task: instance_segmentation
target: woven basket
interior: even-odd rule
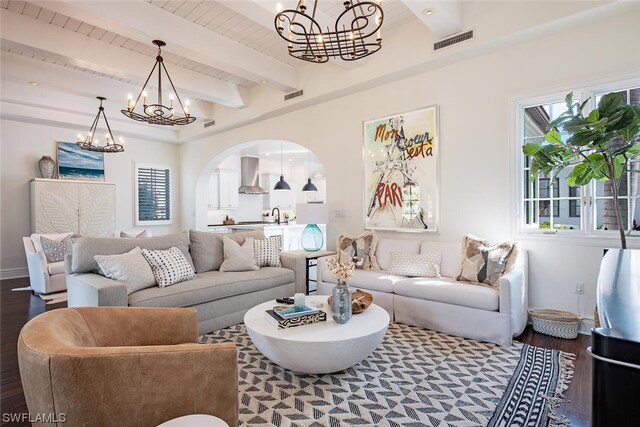
[[[532,320],[534,331],[551,336],[567,339],[575,339],[578,335],[579,319],[577,315],[573,313],[564,311],[549,309],[540,309],[538,310],[529,310]]]

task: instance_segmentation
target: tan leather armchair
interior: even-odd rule
[[[18,361],[27,405],[32,419],[38,414],[54,414],[66,426],[108,426],[112,425],[153,426],[180,416],[197,413],[217,416],[233,427],[238,424],[238,390],[237,351],[234,343],[198,344],[197,310],[178,308],[149,308],[88,307],[58,309],[46,312],[34,318],[23,327],[18,340]]]

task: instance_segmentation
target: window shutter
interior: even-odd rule
[[[165,168],[143,167],[137,167],[138,194],[138,221],[168,221],[171,219],[170,210],[170,170]]]

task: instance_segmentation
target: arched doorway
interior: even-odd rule
[[[213,225],[221,224],[227,216],[238,222],[261,221],[264,213],[270,213],[274,207],[279,207],[281,218],[288,214],[293,220],[295,213],[295,204],[310,201],[326,201],[325,167],[311,151],[302,145],[287,141],[265,139],[240,143],[220,153],[208,161],[199,174],[196,185],[195,209],[196,229],[207,230]],[[260,186],[265,190],[266,194],[255,194],[237,193],[243,174],[243,156],[258,159],[256,167]],[[292,190],[283,192],[274,192],[273,188],[281,173]],[[309,176],[319,192],[303,192],[302,187],[306,184]]]

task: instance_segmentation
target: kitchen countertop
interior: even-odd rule
[[[246,224],[242,224],[226,225],[227,228],[236,229],[263,229],[269,227],[275,228],[286,227],[302,227],[307,225],[300,224],[296,224],[294,221],[289,223],[283,223],[279,224],[275,223],[268,223]]]

